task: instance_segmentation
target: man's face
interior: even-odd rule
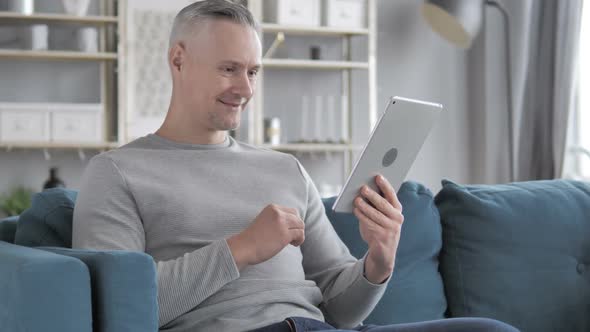
[[[192,126],[209,131],[223,131],[237,128],[240,123],[241,113],[253,95],[261,62],[261,50],[260,41],[255,30],[251,27],[226,20],[215,20],[211,19],[201,23],[194,34],[188,37],[185,47],[186,53],[181,69],[177,74],[179,85],[182,108],[186,113],[182,115]]]

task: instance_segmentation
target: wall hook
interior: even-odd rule
[[[80,161],[84,162],[87,159],[85,154],[83,150],[83,149],[79,148],[81,149],[78,149],[78,156],[80,160]]]
[[[43,151],[44,158],[46,161],[50,161],[51,159],[51,155],[48,150],[49,149],[44,148]]]

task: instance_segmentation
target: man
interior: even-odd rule
[[[302,326],[355,328],[370,313],[380,298],[392,273],[403,220],[402,208],[391,185],[382,176],[375,179],[384,196],[364,187],[355,203],[355,214],[359,220],[362,238],[368,243],[368,252],[360,261],[352,257],[327,220],[320,197],[308,174],[292,156],[240,143],[228,136],[226,131],[239,127],[242,112],[253,94],[261,64],[261,46],[256,31],[256,23],[246,8],[225,0],[197,2],[184,8],[176,17],[170,39],[168,60],[173,82],[172,98],[166,119],[160,129],[121,148],[93,157],[87,168],[74,213],[73,247],[143,251],[153,256],[157,266],[160,329],[167,331],[243,331],[261,328],[268,331],[302,331]]]

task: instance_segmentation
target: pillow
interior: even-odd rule
[[[438,269],[438,257],[442,244],[441,226],[438,212],[434,205],[433,196],[429,190],[420,184],[413,182],[404,182],[397,194],[403,207],[404,221],[393,275],[381,300],[364,323],[382,325],[440,319],[444,318],[446,303],[442,281]],[[360,258],[366,253],[367,245],[361,238],[358,227],[358,221],[353,214],[335,213],[331,210],[335,197],[324,200],[327,215],[339,236],[355,257]]]
[[[590,184],[563,180],[552,180],[515,183],[504,185],[475,185],[463,186],[443,180],[443,187],[435,200],[441,215],[444,245],[441,254],[441,269],[451,316],[479,316],[497,319],[510,324],[524,331],[590,331],[590,233]]]
[[[60,188],[53,188],[33,195],[31,207],[22,213],[19,220],[15,236],[15,244],[32,247],[37,246],[46,246],[71,247],[72,237],[72,227],[73,213],[75,202],[77,195],[77,191]]]
[[[152,257],[142,252],[120,251],[102,251],[75,249],[38,247],[39,249],[66,256],[78,258],[88,266],[92,283],[92,307],[94,311],[93,322],[93,331],[106,332],[147,331],[157,331],[159,318],[157,296],[157,281],[155,264]]]
[[[0,241],[4,241],[10,243],[14,243],[14,239],[17,226],[18,218],[18,216],[12,216],[14,217],[10,217],[0,220]]]

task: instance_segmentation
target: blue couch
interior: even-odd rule
[[[406,217],[398,250],[394,274],[383,299],[365,322],[379,324],[411,322],[451,317],[475,316],[495,318],[511,324],[524,331],[590,331],[590,184],[576,181],[554,180],[495,185],[460,185],[444,180],[442,189],[435,197],[426,187],[414,182],[405,182],[398,193]],[[76,192],[60,189],[51,189],[35,195],[32,206],[19,217],[0,221],[0,331],[157,331],[157,293],[154,261],[147,254],[134,252],[78,250],[68,249],[71,244],[71,222]],[[366,246],[360,237],[354,216],[347,214],[334,214],[329,210],[334,198],[324,200],[329,218],[337,232],[356,257],[364,255]]]

